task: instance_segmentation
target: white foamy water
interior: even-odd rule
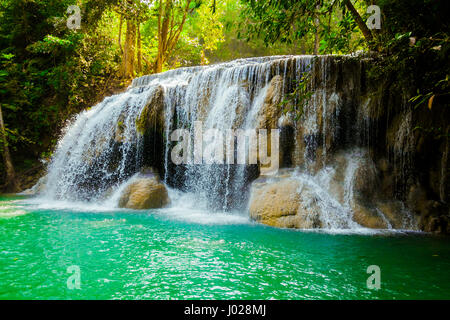
[[[156,213],[165,218],[186,222],[198,224],[213,225],[223,225],[246,224],[252,223],[249,218],[248,214],[242,211],[238,212],[211,211],[204,209],[207,205],[201,201],[195,193],[187,193],[169,188],[169,196],[171,200],[171,203],[170,207],[157,210]]]
[[[9,201],[2,201],[0,204],[0,219],[3,218],[11,218],[19,216],[25,215],[30,212],[26,210],[25,206],[23,206],[19,200],[11,200]]]

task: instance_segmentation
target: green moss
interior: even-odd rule
[[[148,103],[143,110],[140,115],[136,120],[136,129],[139,134],[144,135],[148,128],[149,121],[148,117],[150,112],[149,113],[150,106]]]

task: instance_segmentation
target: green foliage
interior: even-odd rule
[[[69,116],[94,103],[106,86],[108,79],[115,76],[119,61],[116,47],[105,22],[109,6],[115,1],[103,1],[83,0],[81,6],[83,15],[82,29],[75,32],[66,27],[67,15],[66,11],[69,5],[76,4],[76,1],[26,0],[3,0],[0,5],[0,98],[6,129],[7,138],[14,158],[20,158],[24,164],[26,158],[36,159],[44,152],[48,152],[55,142],[53,135]]]
[[[358,33],[358,28],[355,21],[349,12],[345,12],[342,16],[338,16],[330,15],[330,24],[322,23],[320,35],[321,38],[319,50],[320,53],[343,53],[354,52],[361,49],[366,48],[364,40],[361,36],[356,36]]]
[[[450,71],[450,37],[449,32],[450,28],[447,14],[449,7],[449,3],[444,1],[435,1],[403,0],[393,1],[383,0],[378,2],[384,17],[382,30],[375,39],[380,53],[368,70],[369,80],[373,82],[382,83],[389,89],[392,95],[396,94],[406,97],[414,110],[418,113],[429,109],[429,117],[436,113],[443,115],[435,117],[432,124],[417,125],[416,130],[426,134],[433,134],[440,139],[446,136],[442,132],[448,129],[448,119],[445,119],[450,101],[450,83],[449,79]],[[421,119],[416,119],[419,124]]]
[[[38,53],[51,54],[57,54],[57,51],[61,49],[64,50],[69,50],[74,49],[75,43],[70,40],[66,39],[62,39],[58,37],[50,35],[46,35],[43,41],[38,41],[28,46],[27,48],[30,52],[40,54]]]
[[[183,29],[174,51],[164,67],[165,70],[180,67],[204,64],[210,63],[206,55],[213,55],[220,45],[224,40],[223,25],[220,20],[224,13],[223,4],[217,3],[216,10],[212,12],[209,1],[196,1],[190,3],[190,11]],[[157,6],[151,12],[151,18],[144,22],[141,30],[143,47],[142,48],[143,53],[149,63],[153,62],[156,56],[158,44],[157,33]],[[175,10],[175,16],[174,21],[181,19],[182,10]]]
[[[422,105],[426,102],[428,102],[427,106],[431,110],[433,105],[434,99],[440,96],[446,96],[450,95],[450,85],[449,74],[447,74],[445,78],[436,82],[432,91],[425,94],[421,94],[419,89],[417,89],[417,95],[411,98],[408,102],[414,103],[414,109],[416,109]],[[448,104],[445,105],[448,107]]]
[[[6,127],[6,135],[14,157],[20,162],[27,158],[35,159],[51,150],[55,143],[55,135],[67,119],[73,114],[93,105],[113,87],[128,84],[122,83],[118,77],[122,57],[121,49],[118,44],[120,14],[141,22],[143,65],[151,66],[156,54],[157,43],[156,2],[140,0],[78,0],[1,0],[0,5],[0,100]],[[186,24],[171,58],[165,65],[166,69],[175,67],[209,63],[207,55],[212,55],[224,40],[222,18],[224,11],[222,3],[218,2],[213,13],[210,1],[192,1]],[[74,31],[66,27],[68,15],[67,8],[75,3],[81,7],[81,29]],[[183,7],[183,1],[174,1],[174,6]],[[142,73],[151,73],[150,68],[146,68]]]
[[[434,94],[443,94],[449,91],[448,76],[450,72],[450,62],[448,58],[450,51],[450,39],[448,31],[450,27],[446,15],[448,4],[443,2],[410,0],[390,1],[380,1],[381,12],[384,12],[383,28],[381,33],[377,36],[382,59],[377,60],[369,71],[371,78],[376,81],[388,81],[398,88],[408,86],[414,88],[422,98],[424,92],[430,97]],[[412,98],[411,102],[416,102],[420,97],[416,96]],[[417,12],[428,12],[423,15],[417,15]]]
[[[415,131],[419,131],[425,134],[426,135],[428,135],[437,140],[441,139],[442,138],[450,138],[450,132],[446,132],[441,128],[443,127],[429,127],[425,128],[421,126],[417,126],[412,130]]]
[[[338,53],[349,52],[365,48],[365,44],[352,15],[345,9],[345,0],[326,0],[322,1],[310,0],[298,0],[294,1],[284,0],[263,1],[249,0],[243,0],[245,7],[242,13],[243,21],[239,24],[242,31],[241,36],[249,40],[256,38],[263,38],[266,45],[277,43],[284,43],[295,46],[303,47],[303,53],[313,53],[315,43],[315,33],[320,39],[320,53]],[[357,3],[356,7],[361,11],[365,10],[366,5]]]

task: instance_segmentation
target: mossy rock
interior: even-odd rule
[[[140,115],[136,120],[136,129],[139,134],[143,135],[150,131],[155,131],[160,132],[164,131],[164,93],[163,88],[160,86],[155,89],[155,90],[149,98],[147,103],[143,109]]]

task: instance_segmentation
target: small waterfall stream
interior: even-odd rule
[[[332,56],[275,56],[271,57],[242,59],[210,66],[183,68],[135,79],[127,91],[107,98],[96,106],[79,114],[67,125],[49,165],[44,187],[39,197],[47,200],[97,203],[102,201],[117,202],[118,194],[126,182],[144,167],[159,163],[160,178],[169,186],[191,196],[198,206],[204,206],[204,210],[225,212],[235,210],[243,212],[247,206],[250,184],[259,174],[259,165],[217,163],[213,158],[210,164],[189,163],[177,166],[171,162],[171,152],[175,143],[170,138],[175,129],[187,129],[191,138],[195,137],[195,124],[200,122],[203,132],[213,129],[223,133],[236,129],[280,129],[290,147],[281,144],[283,161],[296,171],[293,176],[311,191],[310,200],[318,204],[324,228],[344,229],[361,227],[352,220],[353,183],[355,173],[362,158],[360,150],[365,147],[352,140],[354,126],[342,127],[354,115],[354,102],[349,92],[352,88],[343,90],[340,86],[354,87],[359,68],[349,83],[339,73],[330,71],[330,64],[338,64]],[[304,72],[313,72],[313,79],[310,85],[313,94],[299,121],[293,120],[294,115],[282,111],[279,104],[288,92],[292,91]],[[149,107],[159,111],[149,129],[160,133],[163,145],[158,148],[157,143],[139,130],[139,120]],[[347,150],[345,166],[338,184],[343,193],[336,192],[331,179],[337,169],[333,156],[336,150]],[[205,138],[203,151],[224,145],[226,136],[216,134]],[[163,105],[157,107],[155,101]],[[154,159],[149,164],[148,158]]]

